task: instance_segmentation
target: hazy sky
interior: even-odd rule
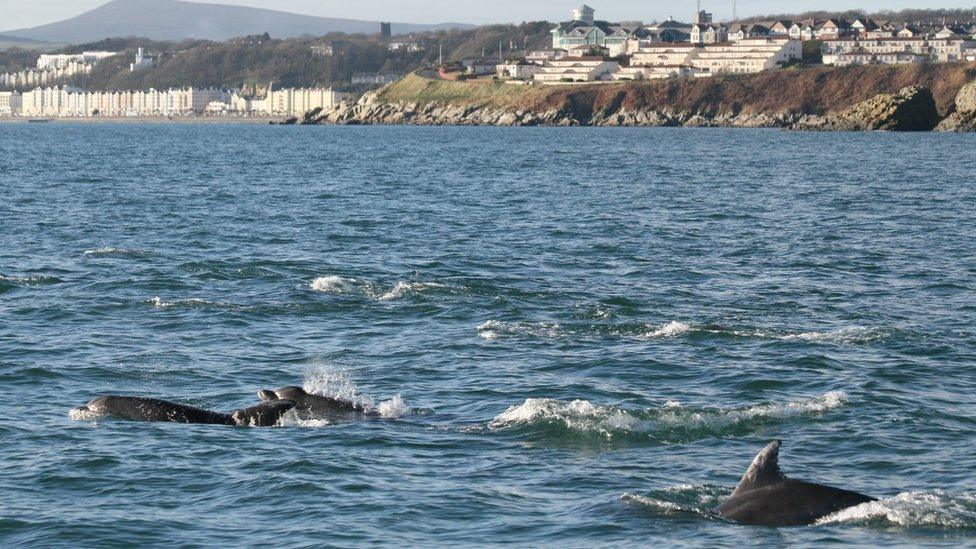
[[[485,23],[496,22],[520,22],[526,20],[564,20],[579,0],[276,0],[209,0],[213,3],[245,5],[315,15],[360,19],[426,23],[445,22]],[[947,7],[972,7],[976,2],[921,0],[804,0],[785,2],[781,0],[738,0],[740,14],[759,14],[788,11],[796,12],[813,9],[841,9],[860,8],[869,10]],[[0,29],[6,30],[38,25],[68,18],[103,4],[108,0],[0,0]],[[651,20],[667,18],[668,14],[687,21],[694,10],[695,0],[586,0],[595,9],[599,18],[610,20]],[[702,0],[703,7],[715,13],[718,18],[729,18],[731,14],[731,1]]]

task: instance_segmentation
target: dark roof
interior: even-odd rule
[[[693,25],[690,23],[686,23],[675,20],[669,20],[658,24],[655,26],[659,29],[672,28],[688,28]]]

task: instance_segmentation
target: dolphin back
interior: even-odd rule
[[[820,519],[845,509],[876,500],[871,497],[856,492],[787,478],[780,470],[778,462],[781,441],[773,441],[757,456],[730,497],[712,513],[740,524],[773,527],[810,525]]]
[[[234,411],[231,415],[233,424],[240,427],[270,427],[276,425],[284,414],[290,410],[296,407],[296,402],[289,400],[283,400],[279,399],[265,402],[249,408]]]
[[[233,419],[228,415],[157,399],[137,397],[107,396],[94,399],[88,404],[87,409],[93,413],[100,415],[107,415],[127,420],[151,422],[168,422],[190,424],[209,424],[234,425]]]

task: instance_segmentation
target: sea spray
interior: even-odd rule
[[[901,493],[893,497],[885,498],[846,509],[817,521],[821,525],[847,523],[920,528],[955,529],[976,529],[976,496],[972,493],[950,493],[940,490]]]
[[[385,419],[395,419],[411,413],[411,409],[401,395],[397,395],[374,406],[374,400],[371,396],[359,393],[358,387],[347,370],[328,366],[322,366],[307,373],[303,380],[303,387],[309,394],[315,394],[349,402],[361,407],[369,412]]]
[[[610,440],[632,437],[649,438],[662,442],[673,442],[729,434],[736,430],[757,428],[767,421],[785,421],[802,417],[817,417],[831,410],[843,407],[849,401],[845,392],[835,391],[813,398],[794,401],[783,404],[762,404],[731,409],[686,407],[674,400],[667,401],[663,406],[639,410],[629,410],[614,406],[597,405],[585,400],[566,401],[540,398],[527,399],[523,404],[511,406],[486,424],[487,429],[496,431],[511,430],[528,434],[532,433],[555,436],[594,436]]]
[[[312,290],[321,293],[346,294],[357,292],[359,289],[357,280],[352,278],[346,278],[334,275],[329,275],[316,278],[309,285]]]

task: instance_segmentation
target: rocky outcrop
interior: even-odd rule
[[[367,93],[356,103],[344,103],[331,110],[321,112],[313,119],[313,123],[345,125],[473,125],[482,126],[640,126],[652,127],[671,126],[774,128],[787,128],[805,118],[795,114],[752,114],[704,113],[667,109],[630,109],[620,106],[593,113],[574,105],[565,105],[541,111],[522,109],[509,110],[488,105],[473,105],[442,103],[421,104],[406,102],[389,103],[381,100],[383,90]]]
[[[880,94],[870,99],[857,104],[841,114],[802,122],[795,125],[793,129],[833,131],[930,131],[941,121],[932,93],[928,89],[917,86],[905,87],[896,94]]]
[[[940,123],[936,129],[938,131],[951,132],[971,132],[976,131],[976,80],[961,89],[955,100],[955,111]]]
[[[392,102],[383,100],[383,89],[368,93],[354,103],[344,103],[333,109],[305,116],[303,123],[354,125],[469,125],[492,126],[668,126],[701,127],[784,128],[806,130],[850,130],[929,131],[940,121],[932,94],[927,88],[912,86],[893,94],[882,94],[856,105],[839,115],[823,116],[798,113],[750,113],[696,112],[668,109],[635,109],[617,103],[595,112],[570,101],[545,110],[507,109],[488,104]]]

